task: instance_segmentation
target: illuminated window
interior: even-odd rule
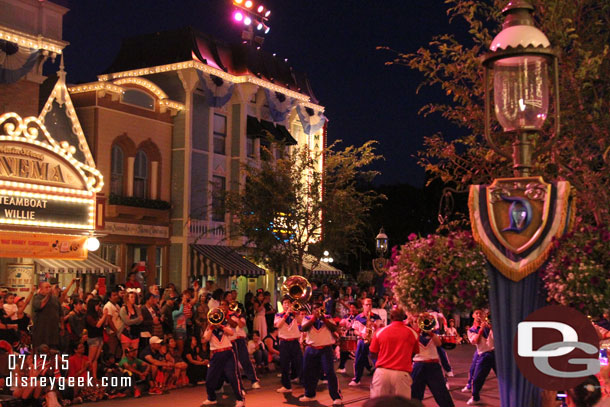
[[[128,89],[123,93],[121,101],[124,103],[144,108],[150,110],[154,110],[154,99],[148,94],[144,92],[138,90],[132,89]]]
[[[121,147],[116,144],[112,146],[111,155],[111,176],[110,193],[117,195],[123,195],[123,186],[124,164],[124,155],[123,151]]]
[[[145,153],[141,150],[139,150],[136,155],[135,159],[134,168],[134,175],[133,196],[140,198],[146,198],[147,196],[148,163],[148,159]]]
[[[247,136],[246,141],[246,147],[247,157],[252,158],[256,157],[255,156],[255,138],[253,137]]]
[[[218,114],[214,114],[214,154],[226,154],[226,145],[227,125],[227,121],[226,116]]]
[[[225,177],[217,176],[213,176],[212,183],[212,221],[222,222],[224,221],[225,213],[225,194],[226,182]]]

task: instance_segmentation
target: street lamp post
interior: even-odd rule
[[[559,95],[557,54],[544,33],[534,26],[532,5],[524,0],[513,0],[504,8],[505,21],[501,30],[490,45],[490,53],[483,57],[485,96],[485,138],[494,152],[513,160],[514,178],[495,179],[491,185],[474,185],[470,187],[469,204],[471,224],[474,238],[479,244],[489,263],[490,307],[494,322],[495,357],[502,407],[538,406],[540,402],[540,391],[520,374],[513,355],[513,342],[518,326],[529,314],[545,305],[541,279],[536,271],[547,261],[554,240],[566,232],[574,215],[570,185],[567,181],[546,182],[541,176],[531,176],[533,156],[539,154],[536,145],[549,111],[549,68],[553,67],[554,81],[554,134],[559,134]],[[512,137],[512,150],[495,142],[491,128],[491,107],[505,135]],[[493,106],[490,86],[493,79]]]
[[[383,227],[382,226],[375,239],[376,243],[376,252],[378,256],[377,258],[373,259],[373,263],[372,261],[374,271],[381,277],[385,272],[388,260],[385,257],[388,250],[388,236],[386,235]]]

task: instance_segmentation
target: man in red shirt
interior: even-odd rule
[[[370,352],[377,354],[376,368],[371,386],[370,397],[374,398],[386,395],[397,395],[410,399],[412,379],[410,374],[412,370],[412,357],[419,352],[419,347],[416,332],[404,324],[406,313],[398,308],[391,311],[390,317],[391,324],[379,330],[374,334],[370,347]]]

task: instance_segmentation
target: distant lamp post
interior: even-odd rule
[[[333,263],[334,261],[334,259],[332,258],[327,250],[326,249],[323,253],[323,257],[321,259],[322,262],[329,263]]]
[[[484,83],[485,89],[485,138],[494,151],[501,155],[513,160],[513,168],[516,176],[529,176],[532,166],[532,156],[536,154],[534,150],[537,136],[541,130],[547,117],[549,108],[549,67],[553,65],[554,81],[554,115],[555,137],[559,132],[559,89],[557,52],[552,48],[548,39],[542,31],[535,27],[532,14],[533,6],[524,0],[513,0],[502,10],[506,17],[502,30],[492,41],[489,53],[482,58],[485,69]],[[493,105],[496,117],[505,133],[513,136],[512,154],[498,146],[491,137],[491,114],[490,79],[493,74]]]
[[[379,232],[375,239],[376,243],[376,251],[378,258],[373,259],[373,268],[376,273],[381,276],[385,273],[388,261],[385,257],[388,250],[388,237],[385,232],[382,226]]]

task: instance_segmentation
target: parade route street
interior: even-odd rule
[[[293,387],[293,392],[281,394],[275,391],[280,386],[280,379],[276,376],[276,372],[272,372],[261,377],[262,388],[258,390],[251,390],[249,381],[245,381],[246,392],[246,407],[303,406],[311,407],[332,406],[332,401],[324,384],[319,384],[316,402],[300,403],[297,398],[303,395],[303,388],[299,386]],[[137,399],[130,397],[83,404],[87,407],[126,407],[135,406],[160,407],[198,407],[206,397],[205,386],[199,386],[173,390],[167,394],[154,396],[147,396]],[[449,378],[450,390],[456,407],[465,407],[470,394],[459,392],[466,384],[470,364],[474,350],[472,345],[459,345],[457,348],[448,352],[456,377]],[[360,387],[348,387],[351,376],[353,364],[350,360],[347,364],[347,371],[350,375],[338,374],[339,384],[343,397],[344,405],[351,407],[360,407],[369,399],[369,388],[372,377],[367,375],[366,370]],[[492,372],[485,383],[481,396],[486,406],[495,407],[500,406],[497,376]],[[229,398],[218,397],[218,407],[233,407],[235,403],[229,386],[224,386]],[[436,403],[427,390],[424,401],[424,407],[436,407]]]

